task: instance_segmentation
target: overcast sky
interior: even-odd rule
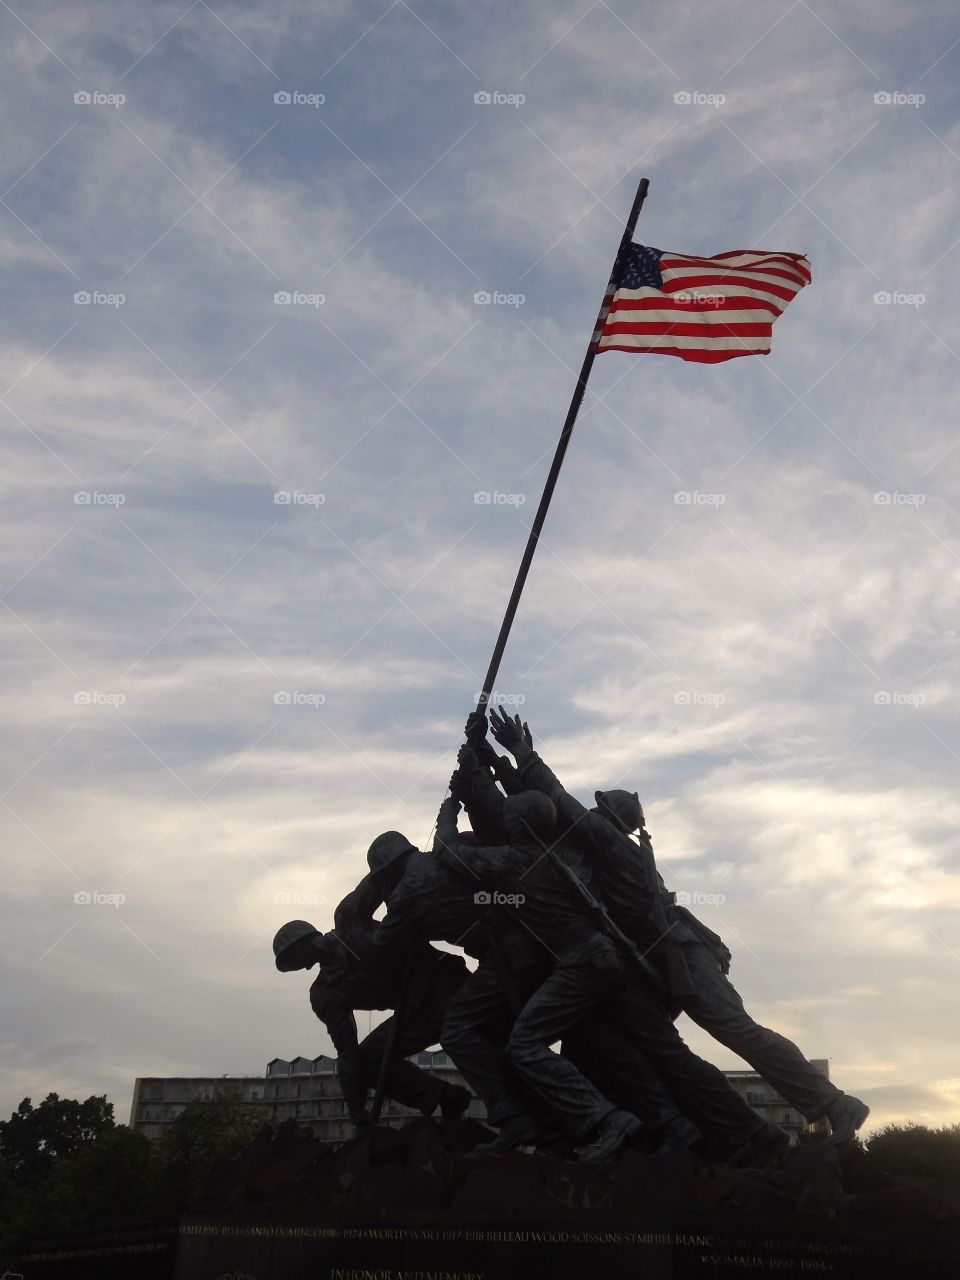
[[[807,253],[814,277],[774,327],[773,354],[706,368],[660,356],[600,356],[497,685],[523,709],[545,758],[581,797],[614,785],[640,790],[663,874],[734,950],[732,975],[754,1015],[830,1061],[833,1079],[871,1104],[874,1122],[960,1120],[960,872],[958,771],[960,366],[958,195],[960,191],[960,21],[947,3],[544,3],[113,3],[15,2],[1,11],[5,135],[0,230],[6,304],[2,312],[4,738],[0,817],[4,850],[1,1112],[25,1096],[108,1094],[125,1122],[135,1076],[261,1073],[269,1059],[331,1050],[307,1003],[308,976],[275,973],[271,936],[292,915],[330,928],[334,905],[362,874],[369,840],[390,827],[426,842],[482,676],[638,177],[652,180],[635,238],[662,249],[705,255],[747,247]],[[744,1065],[681,1018],[689,1043],[720,1066]]]

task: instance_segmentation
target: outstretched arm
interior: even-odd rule
[[[461,746],[458,756],[458,767],[450,785],[454,797],[463,803],[472,829],[482,843],[491,844],[505,838],[503,811],[505,797],[487,767],[481,765],[474,748],[469,741]]]
[[[517,761],[522,788],[540,791],[547,795],[555,804],[561,822],[568,825],[581,822],[589,812],[583,804],[567,792],[556,776],[533,749],[529,727],[517,716],[511,717],[501,710],[491,713],[491,731],[499,743],[514,754]]]
[[[508,795],[517,793],[522,787],[518,771],[508,757],[497,753],[487,738],[487,723],[485,711],[477,710],[470,714],[464,729],[467,745],[475,751],[482,772],[489,777],[488,770],[492,770],[493,775]]]
[[[334,915],[334,928],[341,936],[348,937],[359,931],[370,934],[375,927],[374,914],[385,900],[384,889],[386,882],[383,876],[370,872],[360,882],[336,907]]]
[[[459,770],[450,781],[453,793],[442,802],[438,815],[432,853],[438,856],[455,849],[459,839],[457,820],[461,805],[457,794],[460,788],[458,777]]]

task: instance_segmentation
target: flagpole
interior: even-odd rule
[[[547,513],[596,355],[592,334],[567,413],[537,511],[533,522],[479,698],[477,711],[484,710],[492,693],[502,658],[533,557]],[[624,251],[631,241],[638,217],[648,191],[649,180],[642,177],[627,220],[594,329],[593,334],[605,323],[609,306],[609,296],[614,288],[617,265]]]

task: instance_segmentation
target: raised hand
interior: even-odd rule
[[[519,746],[525,743],[525,727],[520,720],[519,716],[510,717],[502,708],[494,708],[490,716],[490,729],[493,736],[500,745],[512,752]]]

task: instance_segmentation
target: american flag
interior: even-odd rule
[[[681,255],[631,243],[620,262],[616,274],[619,284],[608,294],[593,339],[593,349],[666,354],[701,363],[715,363],[745,355],[769,353],[772,324],[798,291],[811,280],[810,266],[803,254],[761,251],[733,251],[708,258]]]

